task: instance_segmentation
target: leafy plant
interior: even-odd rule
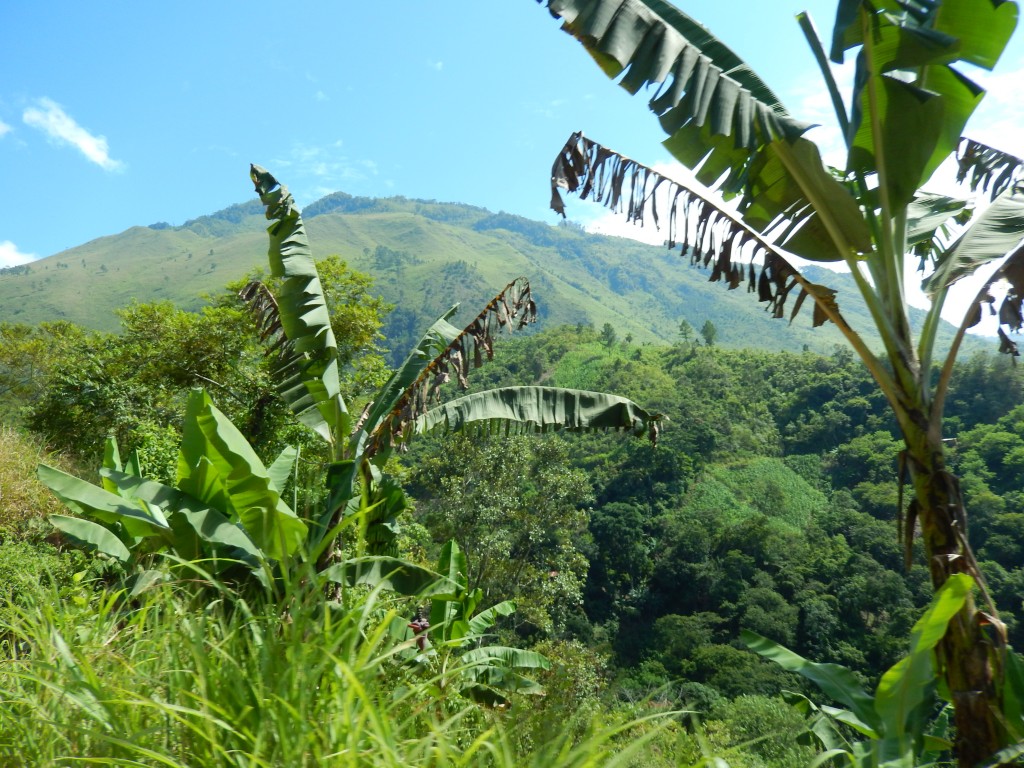
[[[78,516],[50,515],[50,522],[72,540],[126,565],[130,573],[145,565],[149,555],[166,552],[181,561],[209,560],[202,566],[216,576],[243,565],[265,582],[265,568],[295,553],[305,541],[307,527],[282,499],[281,493],[295,458],[294,450],[286,450],[270,468],[265,467],[243,436],[214,405],[204,390],[194,390],[188,402],[179,454],[176,483],[173,487],[143,477],[135,455],[123,466],[114,439],[108,439],[101,475],[102,485],[94,485],[43,463],[38,469],[39,479]]]
[[[915,492],[902,534],[908,548],[919,523],[934,589],[959,573],[980,577],[966,537],[966,519],[958,481],[947,469],[942,431],[944,406],[956,356],[967,329],[977,323],[997,278],[1011,285],[998,313],[1001,325],[1018,331],[1024,322],[1024,187],[1014,181],[1018,159],[967,141],[960,173],[973,172],[972,184],[992,183],[993,203],[985,208],[921,190],[941,163],[961,146],[961,134],[984,91],[953,66],[957,61],[991,70],[1016,26],[1017,5],[996,0],[880,2],[840,0],[832,39],[831,60],[842,63],[846,50],[860,48],[848,113],[807,14],[799,18],[829,89],[848,152],[845,170],[826,169],[817,146],[803,135],[809,126],[792,117],[754,71],[699,23],[661,0],[548,0],[547,5],[606,71],[633,94],[649,84],[658,87],[649,103],[667,134],[666,148],[721,197],[708,196],[575,133],[555,158],[552,207],[564,215],[561,188],[623,210],[629,220],[660,222],[657,200],[667,199],[668,240],[732,289],[745,285],[776,317],[795,316],[810,298],[816,326],[832,321],[866,365],[892,408],[905,444],[905,463]],[[991,607],[983,614],[968,595],[938,649],[955,708],[961,766],[977,764],[1005,745],[1006,733],[999,720],[1004,632],[987,637],[980,627],[998,623]],[[843,316],[835,291],[805,277],[786,252],[814,262],[843,262],[849,267],[881,337],[886,358],[877,354]],[[937,327],[951,288],[964,277],[981,271],[990,277],[973,301],[935,377]],[[920,261],[927,274],[922,287],[933,301],[919,334],[910,327],[906,297],[906,262]],[[1016,354],[1016,347],[1000,326],[1001,350]],[[723,203],[738,197],[736,212]]]
[[[272,224],[268,227],[270,273],[282,281],[276,296],[260,282],[251,283],[240,293],[250,306],[264,337],[279,356],[275,372],[280,395],[298,419],[328,443],[334,460],[327,472],[328,503],[310,530],[310,550],[338,559],[339,549],[321,546],[345,519],[364,509],[365,540],[371,554],[395,555],[397,517],[408,506],[402,490],[382,472],[389,457],[415,434],[438,428],[520,431],[626,429],[656,437],[659,416],[644,410],[628,399],[607,394],[542,387],[512,387],[469,395],[440,405],[440,387],[454,376],[464,388],[471,365],[478,367],[493,355],[494,339],[501,329],[512,331],[536,320],[536,307],[527,281],[521,277],[510,283],[462,330],[448,323],[457,306],[435,321],[403,362],[354,420],[340,392],[337,346],[301,217],[289,192],[268,171],[253,165],[250,174]]]
[[[810,731],[824,750],[818,760],[842,757],[857,768],[886,765],[916,766],[930,752],[933,760],[938,753],[950,751],[953,745],[945,735],[946,715],[945,709],[937,722],[932,717],[939,678],[934,660],[936,647],[941,641],[951,620],[962,608],[975,583],[967,574],[955,574],[938,590],[931,604],[912,629],[909,654],[883,674],[873,697],[862,689],[851,671],[837,664],[814,663],[754,632],[745,629],[741,638],[752,650],[813,682],[830,698],[844,705],[845,709],[816,705],[796,694],[791,695],[795,705],[813,718]],[[842,724],[867,737],[865,741],[850,743],[836,724]]]
[[[500,617],[511,616],[517,608],[512,601],[503,601],[481,611],[477,610],[485,597],[481,588],[469,589],[467,578],[468,568],[466,558],[455,541],[451,540],[443,546],[436,569],[449,589],[431,594],[429,614],[419,616],[407,626],[413,631],[418,648],[415,661],[426,668],[434,681],[432,687],[438,697],[443,697],[454,690],[477,701],[491,705],[505,705],[511,693],[538,694],[543,691],[535,681],[525,676],[532,670],[547,670],[551,665],[540,653],[488,643],[489,633]]]

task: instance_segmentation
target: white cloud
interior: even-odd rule
[[[13,130],[11,126],[0,120],[0,139],[5,135]]]
[[[66,113],[60,105],[47,98],[37,99],[36,106],[27,108],[23,113],[23,121],[28,125],[42,131],[58,144],[68,144],[76,148],[90,161],[109,171],[123,170],[123,163],[110,157],[108,144],[105,137],[91,134]]]
[[[21,252],[15,244],[8,240],[0,241],[0,268],[16,266],[28,263],[37,259],[39,257],[34,254]]]
[[[314,95],[314,99],[319,102],[325,102],[329,100],[329,98],[323,90],[317,90]]]
[[[435,61],[431,60],[427,62],[427,66],[432,69],[436,71],[443,71],[443,61],[439,60]]]
[[[305,201],[317,198],[334,191],[346,191],[352,193],[362,184],[380,173],[375,161],[367,159],[354,159],[344,153],[343,141],[339,139],[331,144],[319,146],[298,143],[294,145],[288,155],[274,160],[274,167],[280,169],[297,199]]]

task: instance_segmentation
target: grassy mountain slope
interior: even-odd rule
[[[397,347],[455,301],[464,303],[462,319],[511,279],[524,274],[532,280],[545,323],[612,323],[621,338],[630,333],[637,342],[674,341],[682,318],[698,330],[708,319],[716,326],[721,346],[798,350],[804,347],[825,353],[843,341],[835,327],[811,328],[808,306],[793,324],[773,319],[741,288],[732,292],[707,281],[707,272],[692,268],[678,253],[620,238],[587,234],[573,227],[556,227],[467,205],[408,200],[403,198],[373,199],[334,193],[308,206],[304,213],[315,255],[339,254],[354,267],[373,275],[384,298],[397,305],[386,331]],[[250,201],[175,227],[164,224],[132,228],[120,234],[101,238],[23,267],[0,272],[0,320],[30,323],[64,318],[92,328],[111,330],[118,326],[112,311],[133,301],[170,300],[189,309],[201,305],[203,296],[265,264],[265,221],[258,201]],[[871,323],[854,295],[849,277],[820,270],[814,278],[840,289],[840,305],[855,329],[869,329]]]

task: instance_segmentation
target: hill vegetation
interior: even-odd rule
[[[519,275],[530,275],[547,325],[588,323],[600,328],[607,322],[637,342],[672,343],[682,319],[697,329],[711,321],[719,346],[828,353],[843,340],[833,327],[810,328],[809,313],[790,324],[776,321],[740,291],[723,292],[676,252],[626,239],[588,234],[573,226],[554,227],[517,216],[461,204],[393,198],[363,198],[337,192],[308,205],[304,213],[315,256],[338,255],[353,268],[373,274],[378,292],[394,307],[383,328],[394,349],[404,349],[432,319],[456,302],[475,307],[490,298],[493,288]],[[97,330],[115,330],[119,325],[114,311],[133,302],[169,301],[194,311],[224,284],[265,264],[265,220],[257,200],[174,226],[160,223],[105,237],[24,266],[0,270],[0,322],[35,323],[64,320]],[[812,279],[840,289],[840,296],[855,296],[849,276],[818,269]],[[870,319],[861,305],[844,306],[845,315],[873,342]],[[978,349],[987,342],[969,339]]]
[[[668,417],[658,445],[625,438],[561,435],[540,439],[462,436],[422,438],[395,468],[416,504],[397,519],[401,553],[429,566],[452,538],[466,555],[468,587],[482,589],[484,609],[512,599],[517,609],[494,627],[501,643],[542,653],[552,664],[535,675],[549,694],[540,700],[516,693],[504,715],[484,710],[454,687],[438,700],[428,668],[407,662],[377,668],[367,660],[409,653],[413,637],[391,626],[416,616],[417,604],[401,597],[363,605],[353,592],[348,607],[359,620],[356,636],[310,629],[316,614],[293,614],[296,630],[322,638],[293,660],[315,677],[264,679],[267,686],[324,686],[316,655],[344,647],[368,664],[351,672],[383,698],[402,689],[437,702],[435,710],[416,710],[401,696],[386,713],[401,725],[389,735],[397,762],[416,759],[424,737],[449,716],[463,723],[443,749],[460,756],[491,721],[511,764],[529,764],[563,743],[598,755],[635,745],[637,765],[695,764],[708,749],[738,765],[804,765],[815,753],[797,739],[811,724],[780,697],[788,690],[821,697],[800,679],[750,653],[739,640],[740,629],[754,630],[812,659],[843,663],[869,686],[906,651],[907,634],[931,596],[924,567],[906,569],[896,533],[898,444],[887,405],[850,354],[729,349],[691,330],[668,344],[639,343],[619,326],[575,322],[500,343],[493,362],[471,375],[471,391],[514,384],[543,384],[619,392]],[[0,679],[17,717],[0,717],[0,755],[15,755],[29,744],[54,756],[83,753],[126,760],[141,753],[103,736],[103,722],[136,736],[145,749],[214,757],[221,739],[271,761],[283,755],[319,754],[346,735],[289,723],[287,711],[258,706],[252,726],[277,735],[265,743],[251,742],[241,729],[229,738],[199,714],[208,707],[242,716],[246,700],[203,698],[239,682],[280,650],[244,644],[235,615],[216,613],[203,626],[143,627],[131,605],[177,614],[193,612],[188,594],[155,588],[124,607],[133,631],[106,635],[121,620],[103,591],[123,577],[109,560],[86,560],[41,522],[54,508],[27,474],[43,447],[58,449],[87,477],[101,457],[105,434],[116,434],[125,453],[136,448],[150,476],[173,477],[183,406],[190,387],[205,385],[269,463],[285,443],[299,441],[305,458],[298,477],[315,477],[322,456],[293,429],[268,380],[257,335],[230,291],[213,296],[198,315],[166,302],[122,309],[120,333],[109,334],[66,325],[5,328],[1,357],[6,421],[29,431],[5,431],[4,472],[0,533],[8,564],[52,574],[42,589],[11,580],[9,637],[47,649],[54,639],[28,618],[56,593],[67,595],[69,609],[54,618],[62,632],[93,638],[73,652],[74,667],[51,668],[43,684],[101,703],[84,731],[70,724],[71,713],[30,681],[44,671]],[[1024,383],[1007,360],[976,354],[958,367],[949,403],[950,435],[970,506],[976,550],[1013,642],[1024,645],[1018,595],[1024,590],[1019,503],[1024,494],[1014,456],[1024,455]],[[387,316],[371,282],[335,260],[321,265],[346,350],[345,397],[356,407],[385,375],[375,330]],[[177,678],[161,684],[177,699],[151,698],[153,670],[119,661],[211,645],[215,635],[229,636],[245,667],[207,667],[206,695]],[[348,697],[319,699],[319,720],[378,718]],[[591,721],[621,726],[635,717],[684,709],[700,712],[612,735],[590,727]],[[62,735],[41,742],[18,725],[30,716],[64,724]],[[169,707],[185,731],[157,734],[150,719],[132,714]],[[295,490],[296,510],[314,501],[318,489],[300,481]],[[282,604],[272,602],[254,621],[268,634]],[[415,262],[376,246],[371,255],[409,270]],[[416,232],[431,228],[430,220],[402,213]],[[377,639],[361,650],[351,644],[367,634]],[[310,600],[288,591],[280,600]]]

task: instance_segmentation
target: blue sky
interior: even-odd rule
[[[247,164],[260,163],[289,185],[302,205],[334,190],[369,196],[399,195],[469,203],[550,222],[548,180],[552,157],[570,133],[577,129],[646,163],[667,163],[659,127],[641,98],[633,98],[607,80],[584,52],[534,0],[494,0],[472,3],[397,1],[388,3],[322,2],[52,2],[3,2],[0,24],[0,266],[47,255],[132,226],[166,221],[174,225],[252,197]],[[818,73],[792,16],[809,9],[822,35],[830,36],[835,0],[710,2],[699,0],[679,6],[704,22],[758,70],[798,118],[828,119]],[[1024,81],[1024,47],[1019,33],[996,75],[975,136],[1016,154],[1024,154],[1021,107],[1008,95]]]

